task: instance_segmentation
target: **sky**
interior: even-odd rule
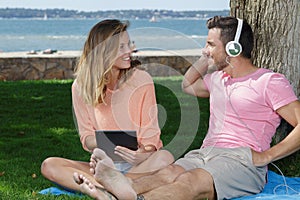
[[[39,9],[56,8],[71,10],[86,11],[113,10],[141,9],[161,9],[181,11],[182,10],[222,10],[226,9],[229,10],[229,4],[230,0],[0,0],[0,8],[35,8]]]

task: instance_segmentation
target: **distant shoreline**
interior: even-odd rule
[[[90,11],[92,12],[84,11],[73,10],[57,9],[38,9],[16,8],[0,8],[0,19],[12,19],[14,18],[19,19],[34,18],[47,20],[50,19],[66,18],[85,19],[94,18],[100,19],[107,18],[128,19],[126,20],[139,19],[150,19],[154,17],[161,19],[206,19],[218,15],[226,16],[229,15],[230,11],[225,9],[223,10],[207,10],[179,11],[160,9],[142,9],[122,10]]]
[[[45,19],[40,17],[24,18],[15,18],[17,17],[11,18],[6,18],[0,17],[0,20],[76,20],[74,19],[81,20],[98,20],[100,19],[96,17],[94,18],[83,18],[69,17],[65,18],[61,17],[57,18],[49,18]],[[164,17],[166,18],[158,18],[161,20],[168,20],[172,19],[177,20],[207,20],[210,18],[208,17],[204,18],[194,17],[189,17],[173,18],[169,17],[171,18]],[[150,19],[139,18],[137,19],[126,19],[130,21],[133,20],[148,20]],[[103,19],[105,19],[104,17]]]

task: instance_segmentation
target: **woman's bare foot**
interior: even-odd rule
[[[91,158],[91,171],[94,175],[95,180],[97,181],[104,186],[105,189],[113,194],[118,198],[116,199],[129,200],[135,200],[137,196],[136,192],[133,189],[131,185],[131,181],[121,173],[117,170],[115,169],[113,161],[105,154],[105,152],[100,149],[95,149]],[[95,166],[94,169],[92,166]]]
[[[75,182],[79,185],[80,185],[80,192],[81,192],[87,195],[96,200],[116,200],[116,198],[104,189],[102,188],[97,187],[93,184],[85,177],[82,175],[75,172],[73,176]]]
[[[106,155],[106,153],[102,150],[98,148],[94,149],[92,156],[91,154],[90,163],[90,172],[93,174],[95,174],[95,170],[97,162],[101,162],[100,161],[104,164],[108,166],[106,167],[110,167],[114,169],[115,169],[114,163],[112,159]]]

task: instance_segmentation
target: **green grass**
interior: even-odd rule
[[[0,82],[0,96],[1,100],[0,115],[0,173],[4,173],[0,178],[0,199],[58,199],[53,197],[37,195],[40,190],[54,185],[43,178],[40,172],[40,166],[42,161],[49,156],[60,156],[73,159],[88,160],[89,155],[82,150],[76,130],[74,126],[72,114],[70,86],[72,81],[20,81],[16,82]],[[66,196],[60,199],[67,199]],[[33,177],[35,173],[36,178]]]
[[[45,188],[51,187],[55,185],[43,177],[40,172],[40,165],[45,158],[52,156],[58,156],[78,160],[89,161],[89,154],[82,149],[73,119],[71,96],[71,88],[72,80],[52,80],[50,81],[32,81],[0,82],[0,100],[1,104],[0,109],[0,199],[9,200],[15,200],[72,199],[78,199],[78,197],[42,195],[38,194],[39,191]],[[198,148],[206,132],[208,126],[209,106],[208,99],[200,99],[184,94],[181,90],[182,77],[172,77],[168,78],[155,78],[156,94],[159,110],[159,121],[162,131],[162,139],[167,149],[171,151],[178,157],[191,149]],[[300,170],[299,165],[300,162],[299,158],[292,157],[277,163],[281,170],[287,175],[299,175]],[[87,196],[79,199],[89,199]]]
[[[0,199],[10,200],[15,199],[40,199],[76,199],[75,197],[63,196],[41,195],[37,193],[44,188],[55,186],[55,185],[43,177],[40,172],[40,166],[43,160],[50,156],[58,156],[71,159],[88,161],[90,155],[82,149],[73,119],[71,96],[71,88],[72,80],[50,80],[46,81],[32,81],[0,82],[0,165]],[[200,133],[205,133],[207,128],[208,112],[208,101],[196,99],[197,105],[188,105],[191,100],[195,101],[195,98],[182,93],[180,87],[181,77],[174,77],[170,78],[155,78],[157,98],[159,105],[159,111],[161,116],[159,120],[162,131],[162,138],[167,148],[179,156],[189,149],[198,147],[201,142],[202,137]],[[188,109],[189,106],[194,109],[189,112],[194,119],[197,131],[199,123],[201,127],[196,133],[193,129],[189,130],[186,124],[182,125],[185,121],[181,119],[182,109]],[[184,148],[175,148],[177,143],[182,140],[187,141]],[[203,111],[199,113],[199,108],[203,108]],[[178,129],[187,129],[184,131],[178,131]],[[89,199],[87,196],[79,199]],[[199,114],[203,120],[199,120]]]

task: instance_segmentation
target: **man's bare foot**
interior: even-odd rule
[[[100,149],[95,149],[91,158],[92,162],[91,166],[94,165],[95,167],[94,169],[93,166],[91,171],[94,171],[94,176],[95,180],[102,184],[106,190],[110,192],[115,195],[117,199],[128,200],[135,200],[137,196],[136,192],[133,190],[131,181],[120,172],[119,171],[115,169],[113,161],[105,154],[105,152]]]
[[[92,156],[91,154],[90,163],[90,172],[93,174],[95,174],[95,170],[97,162],[101,161],[104,164],[108,167],[110,167],[114,169],[115,169],[114,163],[112,159],[106,155],[106,153],[102,150],[98,148],[94,149]]]
[[[75,182],[79,185],[80,185],[80,192],[87,195],[96,200],[116,200],[116,198],[104,189],[99,187],[97,187],[93,184],[85,177],[82,175],[75,172],[73,176]]]

